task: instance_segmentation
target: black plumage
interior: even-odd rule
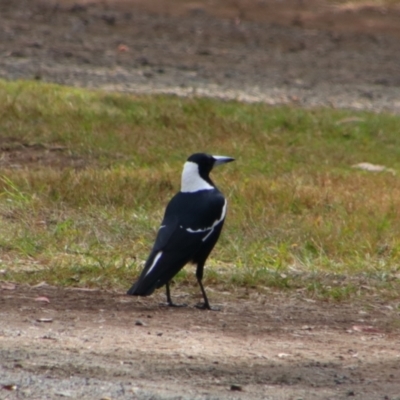
[[[152,250],[147,260],[144,268],[138,280],[127,293],[130,295],[147,296],[152,294],[156,289],[166,285],[167,302],[171,306],[175,306],[170,295],[169,281],[190,261],[197,266],[196,275],[204,300],[201,308],[211,309],[202,282],[204,266],[207,258],[218,240],[223,226],[226,212],[226,201],[224,197],[211,180],[209,174],[214,166],[233,161],[233,158],[221,156],[213,156],[202,153],[196,153],[189,157],[183,168],[181,191],[176,194],[168,204]]]

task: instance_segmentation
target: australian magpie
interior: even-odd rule
[[[179,306],[172,302],[169,284],[171,280],[187,263],[191,262],[197,266],[196,275],[204,300],[197,308],[211,309],[209,302],[202,283],[204,265],[219,237],[223,226],[227,207],[227,203],[224,197],[211,180],[209,174],[213,167],[235,160],[230,157],[211,155],[203,153],[197,153],[190,156],[184,165],[181,181],[181,190],[172,198],[167,207],[153,247],[138,280],[129,290],[126,294],[141,296],[151,295],[156,289],[166,285],[167,302],[169,306]]]

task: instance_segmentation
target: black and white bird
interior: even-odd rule
[[[191,262],[197,266],[196,276],[205,302],[196,307],[212,310],[202,283],[204,266],[207,258],[214,247],[220,235],[224,222],[227,209],[227,201],[211,180],[209,174],[213,167],[233,161],[233,158],[202,153],[197,153],[190,156],[184,165],[181,181],[181,190],[172,198],[167,207],[153,247],[139,278],[126,294],[141,296],[151,295],[156,289],[166,285],[167,302],[169,306],[179,306],[172,302],[169,284],[171,280],[187,263]]]

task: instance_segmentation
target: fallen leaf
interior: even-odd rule
[[[50,301],[47,297],[43,296],[40,296],[36,298],[35,297],[34,301],[41,302],[50,303]]]
[[[43,281],[31,287],[35,288],[39,288],[45,286],[50,286],[44,281]]]
[[[376,328],[372,326],[368,325],[354,325],[352,328],[352,330],[356,332],[371,333],[383,333],[383,332]]]
[[[380,165],[378,165],[367,162],[361,162],[363,163],[359,163],[352,166],[354,168],[356,168],[371,172],[381,172],[387,169],[385,168],[387,167]]]
[[[394,175],[396,175],[396,171],[392,168],[388,168],[382,165],[378,165],[367,162],[363,162],[356,164],[352,165],[352,168],[355,168],[363,170],[370,172],[381,172],[385,171],[390,173]]]
[[[14,283],[6,282],[2,282],[0,286],[1,289],[6,290],[14,290],[16,289],[16,285]]]

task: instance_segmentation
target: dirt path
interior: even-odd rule
[[[162,293],[143,300],[116,293],[55,288],[46,286],[35,288],[23,286],[14,288],[3,284],[4,289],[0,291],[0,385],[7,385],[0,392],[1,399],[51,399],[60,397],[87,399],[301,399],[397,399],[400,392],[400,337],[398,304],[381,304],[375,300],[354,304],[318,303],[299,294],[290,297],[277,292],[264,295],[253,292],[232,294],[213,292],[213,301],[221,300],[223,312],[200,311],[194,308],[173,309],[158,305],[164,299]],[[177,291],[189,303],[197,302],[193,296]],[[16,385],[16,390],[10,391],[8,385]]]
[[[324,0],[289,0],[281,1],[235,0],[190,2],[178,0],[116,0],[112,1],[72,0],[0,0],[0,76],[8,79],[27,78],[73,85],[139,93],[174,93],[180,95],[201,95],[250,101],[262,101],[272,104],[290,103],[305,106],[327,106],[400,112],[400,7],[385,8],[381,6],[361,5],[357,7],[340,6]]]

